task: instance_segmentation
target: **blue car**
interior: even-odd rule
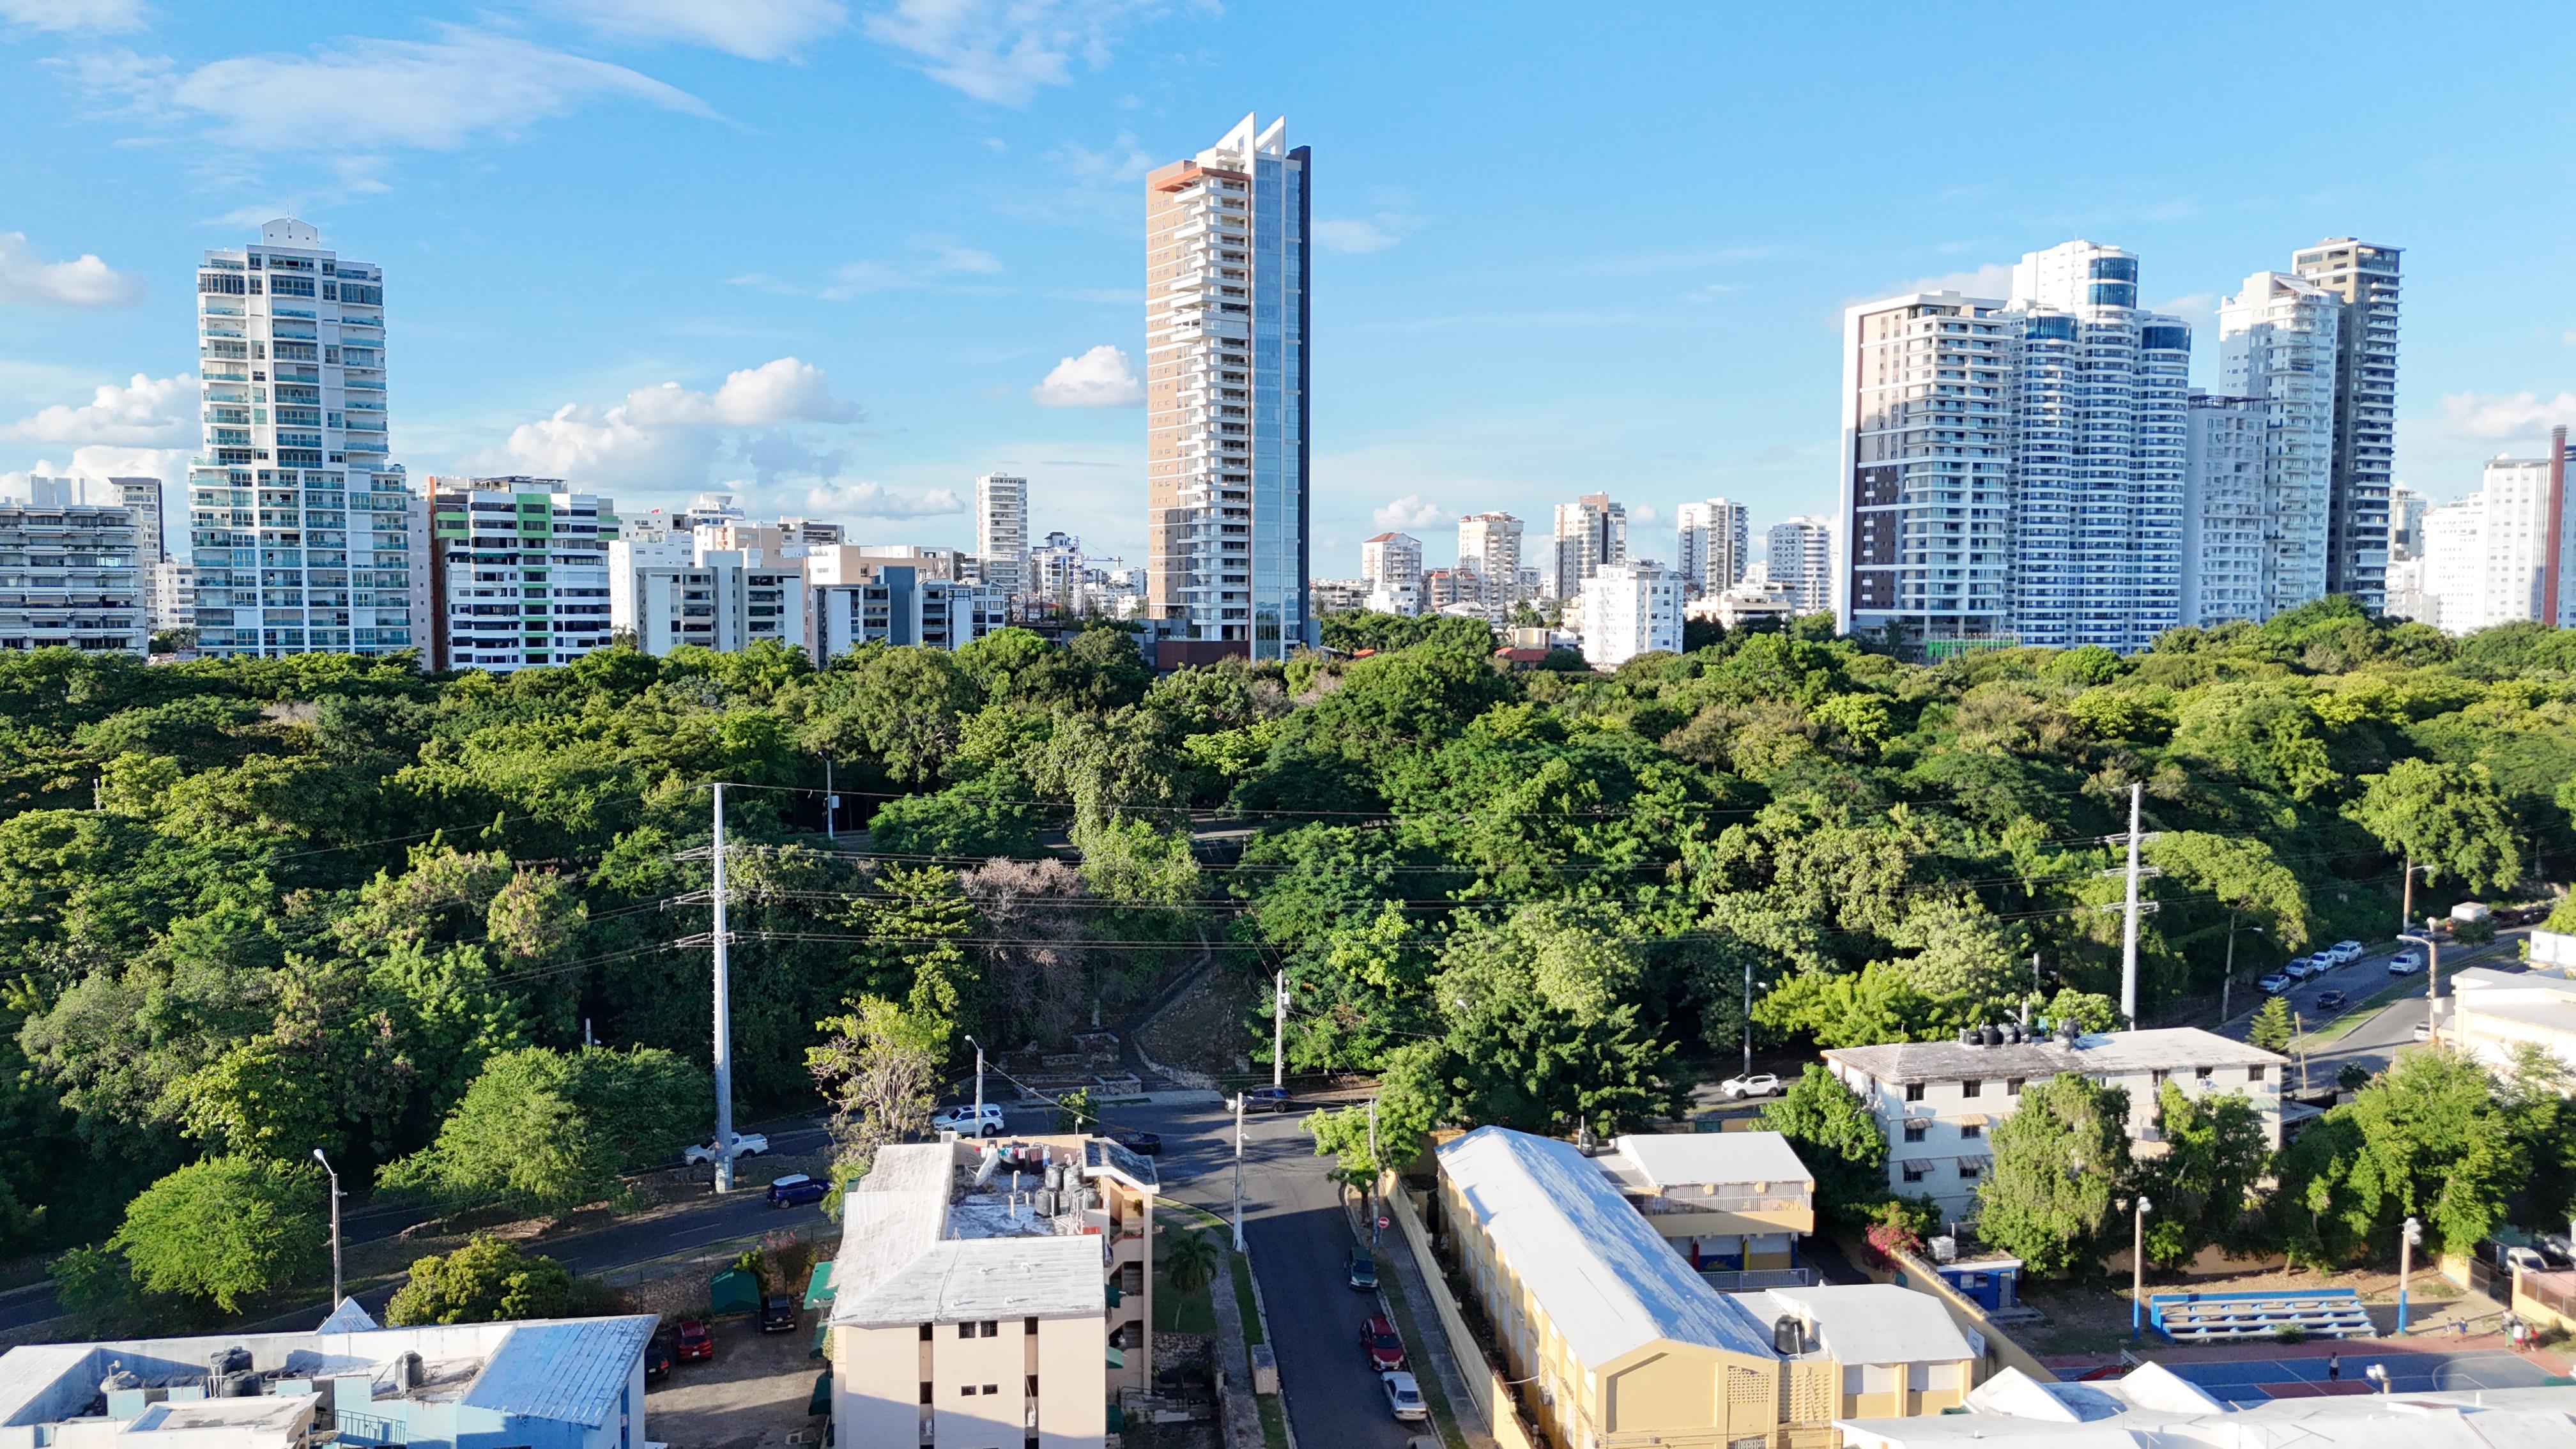
[[[766,1196],[767,1204],[774,1209],[819,1203],[828,1194],[828,1184],[803,1174],[793,1174],[776,1179],[769,1185]]]

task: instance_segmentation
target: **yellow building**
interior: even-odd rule
[[[869,1172],[843,1196],[842,1241],[831,1272],[832,1413],[837,1443],[858,1446],[963,1446],[967,1449],[1100,1449],[1107,1435],[1107,1407],[1120,1390],[1152,1383],[1151,1250],[1157,1177],[1150,1163],[1101,1138],[1052,1136],[982,1144],[966,1141],[881,1146]]]
[[[1616,1138],[1613,1151],[1593,1160],[1649,1225],[1697,1268],[1707,1271],[1777,1272],[1797,1268],[1797,1239],[1814,1231],[1814,1179],[1782,1134],[1768,1131],[1630,1135]]]
[[[1932,1300],[1898,1289],[1812,1289],[1730,1296],[1715,1292],[1629,1202],[1602,1162],[1562,1142],[1488,1126],[1443,1144],[1437,1155],[1447,1230],[1494,1334],[1506,1377],[1525,1384],[1525,1401],[1558,1449],[1823,1449],[1842,1442],[1831,1422],[1864,1402],[1932,1413],[1965,1397],[1974,1352]],[[1837,1342],[1845,1352],[1891,1355],[1845,1362],[1833,1356]]]

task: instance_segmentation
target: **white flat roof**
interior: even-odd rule
[[[956,1154],[947,1143],[882,1145],[867,1175],[843,1196],[843,1238],[835,1261],[832,1323],[871,1326],[1002,1318],[1092,1316],[1106,1313],[1106,1244],[1101,1236],[1064,1232],[1053,1222],[1030,1215],[1013,1218],[1007,1205],[973,1200],[952,1204],[957,1174]]]
[[[1812,1186],[1813,1175],[1781,1134],[1771,1131],[1622,1135],[1614,1140],[1618,1153],[1634,1165],[1644,1180],[1660,1188],[1701,1184],[1778,1183],[1801,1182]]]
[[[2199,1028],[2168,1028],[2081,1035],[2071,1049],[2055,1040],[1971,1047],[1955,1040],[1828,1049],[1821,1054],[1829,1060],[1846,1064],[1880,1081],[1901,1084],[1972,1079],[2043,1078],[2062,1072],[2118,1076],[2159,1069],[2282,1064],[2287,1058]]]
[[[1771,1323],[1784,1314],[1797,1316],[1812,1327],[1825,1354],[1842,1365],[1957,1362],[1977,1356],[1938,1299],[1897,1285],[1872,1283],[1768,1290],[1730,1295],[1760,1322]]]
[[[1773,1359],[1768,1330],[1715,1292],[1624,1198],[1591,1158],[1562,1142],[1488,1125],[1439,1148],[1439,1171],[1453,1183],[1504,1261],[1537,1301],[1553,1328],[1583,1364],[1597,1368],[1649,1343],[1665,1340]]]
[[[2526,1449],[2576,1445],[2576,1388],[2533,1388],[2383,1396],[2369,1394],[2272,1400],[2233,1410],[2201,1411],[2122,1404],[2105,1414],[2090,1392],[2101,1385],[2049,1385],[2051,1390],[2073,1390],[2064,1399],[2081,1404],[2073,1422],[2044,1410],[2034,1415],[1992,1410],[1901,1418],[1836,1420],[1847,1445],[1873,1449],[2011,1441],[2050,1446],[2137,1446],[2141,1449],[2423,1449]]]

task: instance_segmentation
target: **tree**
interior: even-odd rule
[[[622,1173],[669,1159],[696,1136],[689,1124],[701,1120],[710,1089],[705,1071],[667,1051],[642,1047],[625,1054],[598,1047],[569,1053],[526,1047],[493,1055],[442,1126],[433,1145],[387,1166],[380,1180],[386,1187],[420,1196],[450,1212],[490,1205],[546,1215],[625,1195]]]
[[[2128,1179],[2130,1155],[2125,1127],[2127,1095],[2070,1072],[2024,1086],[2017,1109],[1991,1129],[1993,1159],[1978,1186],[1979,1235],[2044,1275],[2056,1276],[2095,1259],[2117,1187]]]
[[[832,1107],[831,1131],[842,1160],[864,1169],[878,1146],[925,1132],[934,1106],[938,1072],[947,1050],[945,1023],[926,1019],[880,997],[864,996],[848,1004],[849,1011],[815,1023],[825,1041],[805,1051],[807,1067]]]
[[[2195,1097],[2170,1077],[2157,1091],[2158,1133],[2167,1147],[2164,1153],[2141,1162],[2137,1183],[2153,1204],[2145,1232],[2147,1258],[2162,1267],[2176,1267],[2191,1261],[2204,1247],[2233,1241],[2254,1200],[2255,1187],[2268,1170],[2271,1155],[2260,1118],[2242,1094],[2206,1092]]]
[[[554,1258],[529,1254],[507,1241],[479,1235],[445,1256],[426,1255],[411,1263],[408,1280],[386,1306],[386,1322],[392,1326],[486,1322],[565,1317],[576,1312],[573,1274]]]
[[[2393,854],[2401,854],[2432,883],[2454,878],[2473,892],[2502,890],[2521,876],[2522,859],[2511,818],[2496,793],[2485,765],[2401,759],[2384,774],[2364,777],[2364,796],[2346,812]]]
[[[1184,1297],[1200,1292],[1213,1281],[1218,1263],[1217,1249],[1201,1228],[1179,1228],[1164,1234],[1160,1250],[1164,1273],[1170,1287]]]
[[[1858,1095],[1821,1065],[1810,1062],[1780,1098],[1762,1108],[1764,1125],[1786,1138],[1816,1179],[1816,1201],[1825,1214],[1844,1227],[1859,1227],[1889,1195],[1885,1167],[1888,1145],[1883,1131]]]
[[[2269,997],[2257,1011],[2248,1028],[2248,1043],[2267,1051],[2282,1052],[2287,1050],[2293,1035],[2294,1022],[2287,998],[2278,995]]]
[[[2505,1106],[2497,1101],[2492,1080],[2475,1061],[2451,1051],[2429,1050],[2403,1053],[2394,1065],[2299,1136],[2283,1156],[2276,1207],[2292,1256],[2301,1262],[2338,1267],[2363,1252],[2393,1248],[2402,1218],[2418,1216],[2436,1251],[2467,1252],[2503,1220],[2507,1197],[2523,1178],[2529,1164]]]
[[[318,1271],[328,1260],[323,1175],[313,1163],[232,1156],[200,1160],[160,1179],[128,1205],[125,1221],[107,1244],[124,1259],[136,1282],[149,1291],[205,1300],[230,1314],[244,1299],[268,1292]]]
[[[1090,1132],[1096,1129],[1099,1121],[1093,1095],[1088,1087],[1077,1087],[1059,1095],[1056,1099],[1055,1129],[1060,1133]]]

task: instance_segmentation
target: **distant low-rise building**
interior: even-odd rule
[[[647,1449],[643,1353],[658,1320],[649,1315],[379,1329],[346,1308],[316,1332],[245,1333],[21,1346],[0,1355],[0,1449],[125,1445],[133,1449],[300,1449],[320,1444],[412,1446],[416,1449],[476,1449],[506,1445],[548,1449]]]
[[[132,511],[124,506],[82,503],[73,480],[36,480],[28,500],[0,500],[0,649],[66,647],[91,652],[145,653],[148,643],[144,571],[138,567],[138,532]]]
[[[2499,1072],[2511,1073],[2525,1048],[2543,1051],[2565,1066],[2576,1069],[2576,981],[2567,974],[2575,959],[2553,966],[2537,965],[2529,971],[2507,972],[2485,967],[2467,967],[2449,978],[2452,993],[2448,1018],[2441,1028],[2442,1041]],[[2554,933],[2535,932],[2531,942],[2535,962],[2561,957],[2576,958],[2576,939]]]
[[[1624,1135],[1616,1138],[1613,1151],[1593,1160],[1653,1228],[1699,1271],[1759,1272],[1797,1270],[1797,1239],[1814,1232],[1814,1178],[1781,1133],[1768,1131]]]
[[[1896,1195],[1931,1197],[1954,1220],[1974,1217],[1979,1183],[1991,1162],[1988,1130],[2017,1109],[2025,1088],[2068,1071],[2128,1093],[2128,1136],[2148,1154],[2162,1149],[2155,1125],[2157,1089],[2172,1079],[2195,1095],[2227,1091],[2244,1095],[2263,1123],[2268,1144],[2277,1149],[2281,1140],[2280,1075],[2288,1061],[2277,1054],[2197,1028],[2174,1028],[2065,1036],[1990,1027],[1960,1040],[1828,1049],[1821,1054],[1829,1070],[1862,1098],[1886,1135],[1888,1186]]]
[[[1109,1406],[1121,1391],[1153,1384],[1152,1273],[1156,1172],[1150,1163],[1101,1138],[1051,1136],[980,1145],[966,1141],[880,1146],[869,1172],[843,1196],[841,1244],[830,1274],[831,1409],[836,1442],[853,1446],[958,1446],[967,1449],[1095,1449],[1106,1442]]]

